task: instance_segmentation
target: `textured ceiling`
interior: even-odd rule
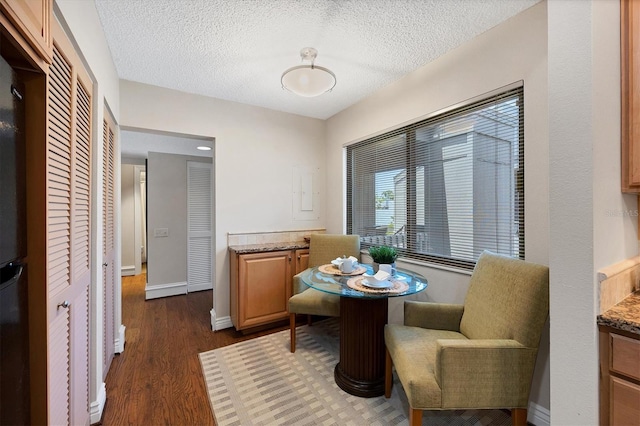
[[[540,0],[95,0],[97,8],[120,78],[317,118],[326,119],[396,80],[534,4]],[[319,53],[316,64],[329,68],[336,74],[337,84],[333,91],[314,98],[299,97],[281,88],[280,77],[285,69],[300,64],[300,49],[307,46],[316,48]]]

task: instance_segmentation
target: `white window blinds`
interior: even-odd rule
[[[347,219],[348,233],[361,235],[362,246],[391,245],[399,249],[401,256],[471,269],[482,251],[487,250],[517,258],[524,258],[524,161],[523,90],[521,86],[360,142],[347,147]]]

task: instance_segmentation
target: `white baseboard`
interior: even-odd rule
[[[173,283],[154,285],[150,286],[147,282],[145,289],[146,294],[145,299],[148,300],[163,297],[173,296],[176,295],[187,294],[187,282],[179,282],[177,283]]]
[[[115,339],[114,344],[114,352],[119,354],[123,352],[124,351],[125,343],[125,332],[126,328],[125,326],[121,324],[118,330],[118,337]]]
[[[131,276],[135,275],[135,271],[136,271],[135,265],[127,265],[121,267],[121,275],[124,276]]]
[[[100,386],[96,401],[90,402],[90,420],[91,424],[100,423],[106,400],[106,386],[104,382]]]
[[[215,324],[215,330],[220,330],[233,327],[233,324],[230,316],[225,316],[227,317],[217,318]]]
[[[527,421],[532,424],[536,426],[550,426],[550,410],[542,406],[532,402],[529,403]]]
[[[233,327],[233,324],[230,316],[218,318],[216,316],[215,310],[211,309],[210,313],[212,330],[215,331]]]
[[[213,289],[212,283],[204,283],[206,284],[190,285],[188,287],[188,291],[189,293],[198,291],[211,290]]]

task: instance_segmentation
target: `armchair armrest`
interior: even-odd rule
[[[514,340],[503,339],[459,340],[439,339],[436,344],[436,360],[435,371],[436,379],[442,390],[442,408],[453,407],[457,408],[472,407],[497,408],[497,407],[526,408],[527,406],[537,349],[526,347]]]
[[[292,285],[292,295],[294,295],[300,293],[305,290],[309,287],[301,281],[300,276],[302,273],[301,271],[300,273],[293,276]]]
[[[464,308],[464,305],[435,303],[412,301],[405,301],[404,306],[404,324],[406,325],[430,329],[447,330],[459,332],[459,328]]]

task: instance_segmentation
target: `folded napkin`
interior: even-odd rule
[[[363,276],[369,278],[373,278],[377,281],[378,281],[382,282],[387,280],[392,276],[388,272],[380,270],[374,275],[370,275],[366,273],[363,274]]]
[[[355,263],[357,263],[358,259],[357,258],[353,256],[348,256],[350,257],[346,258],[339,257],[335,259],[336,262],[340,262],[340,263],[346,260],[349,260]]]

